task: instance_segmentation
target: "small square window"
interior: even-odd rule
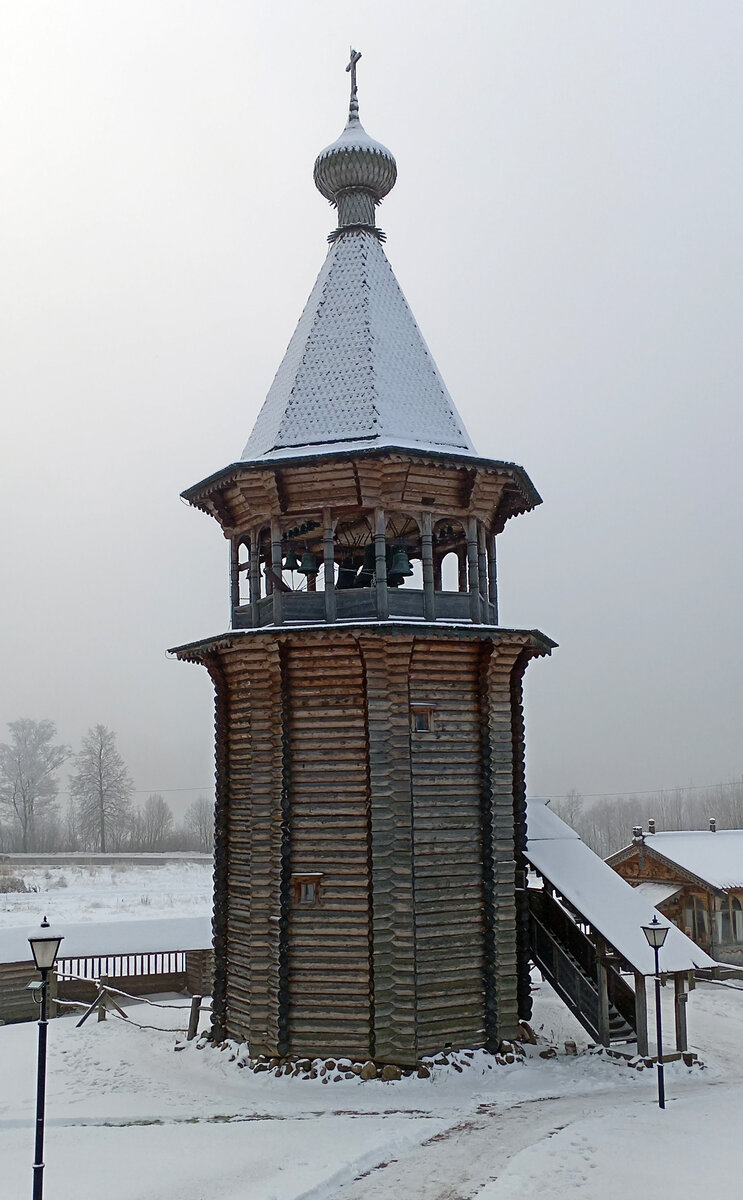
[[[433,708],[421,706],[413,706],[411,710],[411,722],[413,733],[434,732],[434,712]]]
[[[293,895],[295,904],[307,907],[319,905],[320,899],[322,873],[316,873],[292,876]]]

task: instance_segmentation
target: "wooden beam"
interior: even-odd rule
[[[279,521],[275,516],[271,518],[271,575],[274,582],[273,593],[273,623],[278,626],[282,624],[283,616],[282,589],[283,583],[281,576],[282,554],[282,546],[281,527]]]
[[[479,624],[481,620],[481,607],[480,602],[478,548],[477,519],[472,516],[467,519],[467,554],[468,576],[468,588],[470,596],[470,616],[473,623]]]
[[[384,509],[379,508],[375,510],[375,560],[376,582],[377,615],[380,620],[387,620],[389,616],[389,607],[387,585],[386,547],[386,521]]]
[[[335,569],[334,530],[330,507],[324,507],[323,512],[323,526],[324,530],[323,545],[324,571],[324,596],[325,618],[327,622],[334,623],[336,618]]]
[[[638,1055],[647,1056],[649,1052],[648,1029],[648,1014],[646,984],[645,976],[640,971],[635,971],[635,1011]]]
[[[676,1049],[680,1052],[688,1051],[687,1006],[687,994],[685,973],[676,972],[674,976],[674,1004]]]
[[[436,619],[432,531],[433,531],[432,516],[431,512],[422,512],[421,535],[422,561],[424,598],[424,616],[426,620],[432,621]]]
[[[597,977],[599,997],[598,1025],[599,1029],[599,1038],[603,1046],[610,1046],[609,1003],[607,968],[605,960],[606,954],[606,943],[600,935],[596,935],[597,967]]]

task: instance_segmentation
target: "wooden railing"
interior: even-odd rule
[[[283,593],[281,599],[282,622],[286,624],[324,621],[325,617],[324,592],[297,591]],[[376,589],[367,587],[355,589],[335,589],[335,620],[374,619],[377,615]],[[389,588],[387,593],[390,618],[399,617],[425,619],[425,602],[423,589],[404,587]],[[434,596],[435,620],[471,621],[472,598],[469,592],[451,592],[435,591]],[[252,628],[256,624],[260,627],[273,624],[273,597],[267,596],[257,602],[255,609],[248,603],[233,609],[232,625],[236,629]],[[481,623],[496,625],[495,607],[480,595]]]
[[[186,969],[186,953],[181,951],[136,954],[57,959],[56,971],[58,976],[68,976],[79,979],[121,978],[154,975],[168,975],[184,973]]]

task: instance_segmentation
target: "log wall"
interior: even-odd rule
[[[483,646],[478,642],[441,642],[417,639],[410,666],[410,705],[430,706],[432,731],[411,731],[414,850],[417,1024],[418,1054],[431,1054],[447,1043],[477,1047],[484,1045],[483,857],[481,815],[482,759],[480,741],[479,664]]]
[[[519,961],[519,941],[517,935],[516,872],[516,853],[514,837],[514,731],[511,686],[512,672],[524,647],[507,645],[493,647],[485,676],[484,698],[489,752],[489,769],[483,781],[488,797],[492,816],[493,880],[492,902],[493,910],[495,965],[494,979],[497,1034],[499,1039],[516,1037],[518,1030],[519,1014],[519,978],[527,967]]]
[[[218,819],[215,882],[215,1028],[219,1034],[248,1041],[252,1054],[343,1055],[407,1064],[451,1044],[495,1048],[502,1038],[514,1036],[528,1001],[528,967],[521,930],[515,877],[523,834],[523,734],[520,681],[530,650],[526,635],[500,644],[488,636],[336,629],[269,632],[225,639],[213,653],[212,673],[218,685]],[[410,704],[432,709],[433,730],[413,732]],[[310,903],[298,888],[303,879],[313,881],[317,897]]]
[[[417,1061],[414,900],[410,768],[410,716],[408,690],[409,664],[413,638],[386,639],[368,637],[360,639],[366,669],[371,803],[372,941],[374,984],[374,1052],[377,1060],[405,1064]]]
[[[358,645],[353,638],[340,636],[330,643],[291,641],[286,648],[286,725],[290,772],[288,788],[290,801],[290,910],[288,930],[288,1024],[290,1044],[306,1055],[332,1055],[342,1046],[346,1055],[365,1057],[370,1053],[371,1019],[369,828],[369,789],[364,676]],[[316,895],[315,903],[303,903],[300,897],[301,876],[312,879]]]

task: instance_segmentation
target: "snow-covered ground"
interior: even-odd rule
[[[139,862],[122,862],[111,865],[11,866],[13,874],[20,875],[28,888],[35,889],[27,893],[5,892],[0,873],[0,928],[24,927],[38,924],[46,913],[61,928],[65,921],[105,920],[199,915],[211,911],[212,862],[150,861],[144,859]]]
[[[559,1046],[574,1038],[580,1053],[542,1060],[536,1047],[526,1062],[488,1068],[482,1055],[462,1074],[450,1067],[437,1069],[431,1079],[410,1078],[394,1083],[278,1078],[241,1069],[232,1050],[199,1049],[195,1042],[174,1053],[187,999],[166,998],[175,1008],[130,1004],[131,1023],[112,1018],[77,1029],[69,1016],[50,1024],[45,1191],[60,1200],[244,1200],[376,1200],[402,1194],[414,1200],[547,1200],[568,1195],[624,1200],[631,1195],[662,1200],[687,1193],[737,1195],[739,1188],[737,1132],[743,1100],[743,989],[701,983],[689,998],[689,1036],[708,1069],[666,1066],[667,1110],[657,1110],[655,1071],[638,1071],[586,1050],[586,1036],[545,984],[536,991],[534,1025]],[[0,1197],[30,1195],[35,1087],[36,1025],[0,1027]]]

